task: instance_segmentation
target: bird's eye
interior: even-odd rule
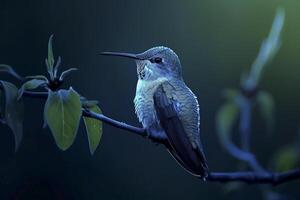
[[[151,58],[150,61],[152,63],[161,63],[162,62],[162,58],[158,57],[153,57],[155,58]]]

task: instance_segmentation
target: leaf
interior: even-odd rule
[[[53,72],[54,58],[52,44],[53,38],[53,34],[52,34],[49,39],[48,44],[48,58],[46,59],[47,69],[47,70],[51,77],[53,76]]]
[[[48,82],[48,80],[46,76],[42,75],[37,75],[33,76],[26,76],[27,79],[35,79],[46,80],[44,81]]]
[[[238,116],[239,109],[237,105],[236,104],[232,102],[228,102],[220,108],[219,112],[218,110],[216,121],[217,131],[220,137],[221,141],[222,142],[223,142],[229,137],[232,127]]]
[[[93,108],[95,105],[96,107],[99,102],[96,100],[81,100],[82,104],[82,107],[87,108]]]
[[[57,76],[58,69],[61,63],[61,57],[59,56],[55,66],[54,69],[54,77],[58,77]]]
[[[1,83],[3,87],[5,95],[5,108],[4,119],[7,125],[10,127],[14,134],[15,140],[15,150],[17,151],[18,148],[21,142],[23,133],[23,103],[22,101],[18,101],[17,96],[18,98],[18,91],[17,87],[10,83],[9,82],[1,81]]]
[[[281,171],[286,171],[296,167],[298,162],[299,162],[299,153],[295,147],[294,145],[292,145],[284,147],[277,152],[274,157],[276,171],[283,172]]]
[[[22,77],[15,72],[11,66],[4,64],[0,64],[0,72],[4,72],[8,73],[18,79],[21,80],[24,78]]]
[[[64,80],[65,77],[69,74],[70,74],[70,72],[78,70],[77,68],[71,68],[63,72],[62,73],[59,79],[60,81]]]
[[[263,119],[264,119],[267,126],[268,131],[272,131],[274,124],[274,104],[275,104],[273,98],[269,93],[262,91],[260,91],[257,95],[256,100],[258,104],[260,113],[261,113]]]
[[[56,143],[58,147],[62,150],[67,150],[73,143],[76,136],[77,131],[82,112],[81,107],[80,97],[78,93],[71,88],[67,90],[62,89],[56,92],[49,91],[48,99],[47,99],[44,110],[44,116],[47,123],[54,137]]]
[[[251,88],[256,87],[261,77],[263,71],[266,66],[274,57],[278,51],[280,47],[281,43],[281,34],[283,27],[285,18],[285,14],[284,10],[280,9],[278,9],[269,34],[267,38],[263,41],[258,55],[257,55],[256,59],[252,65],[249,77],[244,84],[247,88]]]
[[[225,89],[223,92],[224,97],[228,100],[231,101],[229,100],[234,100],[239,94],[240,96],[240,92],[236,89],[232,89],[228,88],[230,89]]]
[[[92,156],[98,146],[99,145],[102,134],[102,122],[98,120],[86,117],[83,117],[87,133],[89,144],[90,151]],[[88,110],[96,113],[101,114],[102,112],[98,106],[94,106]]]
[[[18,92],[18,98],[19,100],[22,96],[25,90],[30,90],[35,89],[45,84],[47,84],[47,82],[45,80],[33,79],[32,80],[25,82],[22,86]]]

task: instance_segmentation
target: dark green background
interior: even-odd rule
[[[201,110],[201,134],[211,171],[233,171],[237,169],[237,162],[222,149],[215,131],[215,115],[218,108],[222,103],[221,91],[227,87],[238,87],[241,73],[248,69],[258,52],[261,41],[267,36],[278,5],[286,9],[286,17],[282,48],[266,71],[261,87],[273,93],[276,103],[276,128],[274,134],[266,135],[265,127],[259,115],[254,115],[253,149],[262,163],[267,166],[273,152],[280,147],[286,145],[295,140],[300,120],[299,74],[300,70],[300,2],[296,0],[225,0],[199,0],[187,1],[175,0],[163,1],[159,0],[145,1],[96,1],[71,0],[67,1],[31,1],[0,0],[0,62],[12,65],[21,75],[32,75],[45,73],[44,59],[47,53],[47,39],[54,32],[54,55],[61,55],[64,67],[78,67],[80,71],[75,72],[70,80],[64,86],[72,85],[79,93],[89,98],[99,100],[103,113],[116,119],[140,126],[134,113],[133,100],[135,94],[136,72],[134,62],[126,59],[98,56],[98,52],[106,50],[140,52],[157,45],[164,45],[172,48],[180,56],[186,82],[199,98]],[[260,190],[255,186],[246,186],[237,192],[229,194],[224,192],[223,184],[202,182],[183,171],[163,148],[130,133],[105,125],[101,144],[94,156],[90,156],[87,139],[82,126],[79,131],[74,145],[65,152],[59,151],[48,129],[42,129],[43,100],[26,100],[26,113],[24,138],[18,152],[14,154],[14,141],[13,136],[7,127],[0,125],[0,199],[84,199],[150,199],[248,199],[261,198]],[[300,199],[298,182],[291,182],[275,188]],[[1,79],[11,79],[2,74]]]

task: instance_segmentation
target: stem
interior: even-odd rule
[[[127,123],[117,121],[117,120],[112,119],[102,114],[98,114],[94,112],[92,112],[88,110],[83,110],[83,116],[89,117],[92,118],[97,119],[108,124],[117,128],[129,131],[135,133],[144,137],[149,136],[144,128],[140,128],[126,124]]]
[[[234,144],[229,140],[225,140],[227,141],[224,141],[224,146],[230,154],[231,155],[237,159],[248,163],[251,168],[255,171],[260,172],[267,172],[264,169],[258,162],[255,155],[250,152],[245,151],[241,149]]]
[[[243,99],[239,101],[240,105],[240,115],[241,113],[240,124],[241,142],[242,149],[245,151],[250,152],[251,131],[251,107],[251,103],[249,99],[243,98]]]
[[[240,112],[241,116],[240,121],[240,127],[241,141],[242,151],[247,152],[253,156],[246,158],[246,161],[253,170],[259,172],[266,172],[266,171],[260,164],[257,160],[255,155],[251,153],[251,149],[250,145],[251,141],[251,116],[252,108],[251,99],[250,99],[246,97],[241,97],[237,99],[237,102],[240,107]]]
[[[246,171],[242,172],[228,172],[224,173],[214,172],[210,173],[206,179],[206,180],[210,181],[226,183],[227,182],[237,181],[244,182],[250,184],[270,184],[274,186],[281,184],[285,182],[291,181],[295,180],[300,179],[300,169],[295,169],[297,170],[291,170],[287,172],[279,173],[266,173],[250,172]]]

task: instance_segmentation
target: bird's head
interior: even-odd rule
[[[130,53],[110,52],[102,52],[101,55],[120,56],[130,58],[135,60],[137,66],[137,70],[138,78],[144,80],[155,80],[159,78],[177,78],[181,79],[182,77],[181,66],[179,58],[173,50],[167,47],[158,46],[160,47],[154,47],[145,51],[145,52],[137,54]]]

